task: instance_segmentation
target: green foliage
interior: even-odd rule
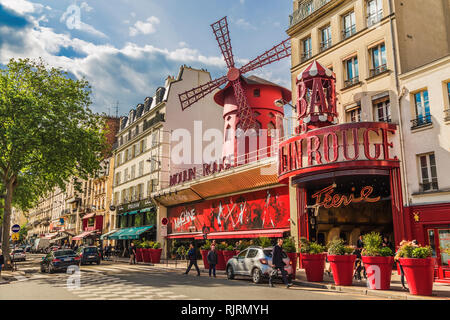
[[[295,241],[293,237],[289,237],[284,239],[282,247],[285,252],[290,253],[295,253],[296,251]]]
[[[364,256],[392,256],[393,254],[392,250],[390,248],[382,246],[382,237],[379,233],[375,232],[373,232],[363,236],[363,239],[364,247],[361,253]]]
[[[300,237],[300,252],[304,254],[319,254],[325,252],[325,247],[315,242],[309,242],[306,238],[302,237],[301,239]]]
[[[202,250],[210,250],[211,246],[211,242],[210,240],[206,240],[205,244],[202,246],[201,247]]]
[[[234,249],[233,245],[229,245],[223,250],[229,251],[233,251]]]
[[[308,253],[309,247],[309,242],[305,237],[301,237],[299,242],[301,243],[299,245],[300,253]]]
[[[400,244],[400,247],[395,257],[396,261],[399,258],[418,258],[422,259],[427,258],[432,256],[432,250],[430,246],[422,246],[415,244],[412,242],[403,240]]]
[[[187,252],[186,248],[182,245],[179,247],[178,248],[176,252],[180,257],[185,257]]]
[[[19,242],[23,242],[25,240],[28,233],[28,228],[27,230],[26,224],[25,224],[21,226],[19,233]]]
[[[354,251],[353,248],[346,245],[345,244],[344,240],[340,239],[330,241],[327,245],[329,255],[345,255],[350,254]]]
[[[154,242],[153,247],[153,249],[160,249],[161,248],[161,244],[158,242]]]
[[[412,258],[415,258],[424,259],[432,256],[432,251],[430,246],[426,246],[422,247],[418,247],[413,249],[412,252]]]
[[[239,251],[243,251],[244,250],[250,246],[250,242],[248,241],[243,240],[243,241],[239,243],[238,248]]]
[[[272,245],[271,240],[269,238],[265,237],[259,237],[254,240],[254,245],[260,246],[264,248],[269,247]]]
[[[216,247],[217,250],[224,250],[226,249],[228,245],[227,246],[226,242],[222,242],[216,245]]]

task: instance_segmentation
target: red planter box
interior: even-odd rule
[[[304,265],[302,259],[304,254],[300,253],[298,254],[299,256],[299,269],[304,269]]]
[[[286,253],[288,256],[292,264],[291,263],[293,271],[292,278],[294,280],[296,279],[296,275],[297,263],[298,254],[296,253]]]
[[[143,261],[147,263],[150,263],[151,261],[151,256],[150,249],[146,248],[144,248],[142,249],[143,253]]]
[[[389,290],[391,281],[392,269],[394,261],[394,257],[381,257],[363,256],[362,260],[366,269],[368,288],[376,290]]]
[[[423,259],[405,258],[400,258],[400,263],[403,268],[408,286],[411,294],[416,295],[431,296],[432,292],[434,277],[434,261],[430,258]]]
[[[224,258],[224,252],[226,251],[218,250],[217,249],[218,263],[216,266],[216,270],[225,270],[226,266]]]
[[[143,262],[143,257],[142,248],[137,248],[136,251],[136,261],[139,262]]]
[[[322,282],[324,273],[325,265],[325,260],[326,254],[325,253],[321,254],[302,254],[301,258],[303,262],[303,266],[305,270],[307,278],[307,281],[312,282]]]
[[[223,251],[223,254],[225,266],[226,266],[226,265],[229,259],[230,260],[234,255],[235,257],[236,253],[233,249],[232,251]]]
[[[207,260],[207,255],[209,251],[207,250],[200,250],[201,253],[204,266],[205,269],[209,269],[209,264]]]
[[[148,249],[150,250],[150,254],[151,262],[154,263],[160,263],[161,253],[162,253],[162,249],[161,248],[159,249]]]
[[[349,286],[353,285],[352,284],[353,275],[354,263],[357,255],[328,255],[328,260],[330,263],[332,269],[333,277],[334,281],[336,285]]]

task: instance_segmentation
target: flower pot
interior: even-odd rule
[[[297,260],[298,256],[297,253],[293,252],[295,253],[287,253],[288,256],[291,262],[293,274],[292,275],[292,279],[295,280],[297,264]]]
[[[142,253],[143,255],[142,250],[142,248],[137,248],[136,251],[136,261],[139,262],[143,262],[143,258]]]
[[[216,266],[216,270],[225,270],[226,268],[226,264],[224,258],[224,252],[226,251],[218,250],[217,253],[218,258],[218,262]]]
[[[432,292],[434,277],[434,261],[430,258],[423,259],[407,258],[400,258],[399,260],[401,265],[403,268],[408,286],[411,294],[416,295],[431,296]]]
[[[150,249],[151,261],[153,263],[160,263],[160,261],[162,250],[161,248],[157,249]]]
[[[150,249],[146,248],[144,248],[142,249],[143,255],[143,260],[145,263],[149,263],[151,262],[151,258]]]
[[[207,260],[207,256],[209,251],[207,250],[200,250],[201,253],[204,266],[205,269],[209,269],[209,264]]]
[[[303,266],[305,270],[308,282],[322,282],[324,273],[325,265],[325,260],[326,254],[302,254],[302,260]]]
[[[393,257],[381,257],[363,256],[362,261],[364,264],[366,270],[368,287],[371,289],[380,290],[389,290],[390,286],[392,271],[393,264],[394,260]]]
[[[225,265],[226,265],[229,259],[230,260],[234,255],[235,257],[235,251],[233,250],[226,250],[224,251],[223,252],[224,261]]]
[[[333,277],[334,281],[336,285],[349,286],[353,285],[352,284],[353,275],[354,263],[357,255],[328,255],[328,260],[330,263],[332,269]]]
[[[304,254],[300,253],[299,254],[299,269],[304,269],[303,261],[302,259]]]

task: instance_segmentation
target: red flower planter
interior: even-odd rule
[[[225,270],[226,266],[225,260],[224,257],[224,252],[226,251],[218,250],[217,249],[218,262],[216,266],[216,270]]]
[[[434,261],[430,258],[423,259],[409,258],[400,258],[399,260],[401,265],[403,268],[408,285],[410,293],[414,295],[432,296],[432,292],[434,277]]]
[[[305,270],[307,278],[307,281],[312,282],[322,282],[324,273],[325,265],[325,260],[326,254],[302,254],[302,260],[303,266]]]
[[[142,248],[137,248],[136,251],[136,261],[139,262],[143,262],[143,257]]]
[[[352,284],[353,275],[354,263],[357,255],[328,255],[328,260],[330,263],[332,269],[333,277],[334,281],[336,285],[349,286],[353,285]]]
[[[223,251],[223,254],[225,266],[226,266],[226,265],[228,261],[229,260],[234,256],[236,255],[235,251],[233,250],[230,251],[226,250],[227,251]]]
[[[291,262],[293,272],[292,277],[293,280],[297,279],[296,278],[296,276],[297,260],[298,256],[297,253],[287,253],[288,256]]]
[[[370,289],[379,290],[389,290],[391,281],[392,269],[394,260],[393,257],[381,257],[363,256],[362,260],[366,269],[368,286]]]
[[[301,253],[297,254],[299,255],[299,269],[304,269],[303,259],[303,255],[305,255]]]
[[[209,264],[207,260],[207,256],[209,251],[207,250],[200,250],[201,253],[204,266],[205,269],[209,269]]]
[[[143,261],[146,263],[150,263],[151,261],[151,256],[150,249],[146,248],[144,248],[142,249],[143,255]]]
[[[160,263],[161,253],[162,253],[162,249],[161,248],[159,249],[149,249],[150,251],[151,262],[154,263]]]

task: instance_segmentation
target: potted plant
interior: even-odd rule
[[[136,261],[139,262],[143,262],[142,244],[142,242],[140,241],[135,241],[136,249]]]
[[[326,255],[325,252],[326,248],[323,246],[315,242],[310,242],[304,238],[301,242],[300,250],[302,262],[304,268],[307,276],[307,281],[312,282],[322,282],[325,266],[325,259]]]
[[[146,263],[151,263],[151,254],[150,249],[153,245],[153,243],[154,242],[146,240],[148,241],[144,241],[143,246],[143,261]]]
[[[366,270],[368,281],[368,286],[370,289],[385,290],[389,290],[390,286],[393,263],[394,262],[392,250],[388,247],[382,247],[382,238],[380,234],[376,232],[372,232],[363,236],[364,247],[361,253],[363,262]]]
[[[291,238],[286,238],[284,239],[282,247],[288,256],[289,257],[292,268],[293,273],[292,275],[292,279],[295,280],[296,279],[297,259],[298,256],[296,250],[295,242],[294,238],[290,237]]]
[[[186,252],[187,254],[186,248],[182,245],[178,247],[176,251],[177,255],[181,258],[179,259],[185,260],[186,258]]]
[[[431,296],[432,292],[434,276],[434,263],[432,257],[432,251],[430,246],[421,246],[412,242],[402,241],[396,256],[398,259],[404,271],[410,294],[417,295]]]
[[[357,256],[351,253],[354,251],[352,247],[346,246],[344,241],[340,239],[329,241],[328,246],[328,254],[327,256],[330,263],[333,275],[334,281],[336,285],[349,286],[353,285],[352,284],[354,264],[356,257]]]
[[[216,249],[218,260],[216,267],[217,270],[225,270],[226,266],[226,265],[224,257],[224,251],[227,247],[228,245],[224,242],[222,242],[216,245]]]
[[[202,246],[200,251],[202,258],[204,266],[205,269],[209,269],[209,264],[207,258],[208,253],[211,247],[211,243],[210,240],[206,240],[205,244]]]
[[[309,241],[304,237],[300,237],[299,242],[299,246],[300,250],[299,255],[299,269],[304,269],[302,260],[303,256],[303,250],[304,252],[309,244]]]
[[[160,263],[161,255],[162,252],[161,245],[159,242],[155,242],[153,243],[153,247],[151,250],[151,257],[152,263]]]
[[[235,254],[235,251],[233,246],[231,245],[227,245],[224,250],[223,253],[224,261],[225,265],[227,264],[228,260],[232,258]]]

